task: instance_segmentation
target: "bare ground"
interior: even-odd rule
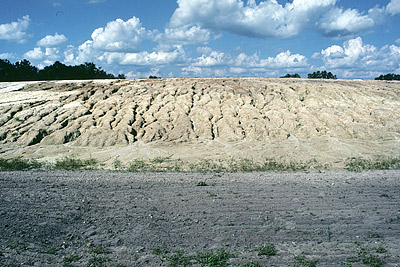
[[[202,251],[217,251],[221,249],[232,254],[227,263],[232,266],[284,266],[334,266],[398,266],[400,259],[400,171],[376,171],[357,173],[344,172],[306,173],[135,173],[100,171],[56,172],[29,171],[25,172],[0,172],[0,266],[167,266],[191,258],[188,264],[199,264],[193,256]],[[265,244],[272,244],[276,249],[276,256],[258,256],[257,248]],[[176,252],[185,251],[185,255]]]

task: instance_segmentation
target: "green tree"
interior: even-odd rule
[[[312,74],[308,74],[308,78],[311,79],[337,79],[336,75],[334,75],[330,72],[327,72],[325,69],[324,71],[320,72],[322,71],[313,72]]]
[[[380,75],[380,76],[375,78],[375,80],[400,80],[400,76],[399,74],[389,73],[384,75]]]
[[[282,78],[301,78],[299,74],[296,73],[292,75],[290,74],[286,74],[285,76],[279,77]]]

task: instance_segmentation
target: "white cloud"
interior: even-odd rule
[[[327,69],[336,71],[344,77],[356,77],[357,73],[364,72],[369,78],[372,73],[381,72],[393,72],[400,67],[400,47],[395,45],[387,45],[379,49],[372,45],[368,44],[364,44],[361,37],[357,37],[357,38],[349,40],[343,43],[343,46],[333,45],[321,51],[320,55]]]
[[[289,69],[298,68],[303,68],[308,66],[307,59],[305,56],[298,54],[292,54],[288,49],[286,52],[282,52],[280,53],[275,57],[270,57],[266,59],[260,61],[262,67],[266,67],[270,69],[273,68],[277,68],[281,69],[284,68],[286,69],[291,68]]]
[[[103,51],[116,52],[138,52],[142,41],[151,37],[152,33],[144,28],[138,18],[134,17],[126,21],[121,19],[117,19],[114,21],[108,22],[105,28],[102,27],[94,30],[91,36],[92,37],[91,44],[94,49]]]
[[[182,27],[174,28],[166,28],[163,34],[159,34],[156,39],[157,41],[162,42],[166,42],[170,44],[184,44],[182,45],[191,44],[206,44],[212,39],[212,35],[210,31],[206,29],[202,29],[201,27],[197,26],[191,26],[187,25]]]
[[[335,7],[337,0],[294,0],[290,3],[283,5],[279,4],[276,0],[265,0],[257,4],[255,0],[248,0],[246,5],[242,0],[178,0],[178,7],[175,11],[170,21],[170,28],[188,27],[188,25],[197,25],[203,28],[215,31],[225,31],[241,35],[253,37],[271,37],[286,38],[295,36],[307,27],[313,27],[318,24],[324,34],[331,35],[337,34],[344,35],[355,33],[370,28],[376,24],[375,17],[377,20],[379,11],[384,10],[378,8],[372,9],[368,15],[362,15],[357,10],[351,9],[344,10],[340,8]]]
[[[57,60],[61,59],[60,50],[57,48],[45,48],[43,51],[41,47],[35,47],[34,49],[29,51],[24,54],[24,58],[29,59],[27,60],[33,61],[39,63],[40,66],[48,65],[53,63]]]
[[[18,43],[22,43],[26,42],[26,38],[28,37],[26,31],[30,23],[30,19],[28,15],[27,15],[25,16],[24,16],[16,22],[12,22],[7,24],[0,24],[0,40],[16,41]]]
[[[400,38],[399,38],[394,41],[399,44],[400,44]]]
[[[56,47],[61,45],[67,42],[68,39],[62,34],[61,35],[57,33],[54,35],[48,35],[43,38],[37,42],[38,47],[39,46],[46,47]]]
[[[119,64],[123,65],[146,66],[162,66],[166,65],[182,63],[186,61],[186,56],[185,52],[181,46],[176,46],[175,50],[171,52],[165,52],[161,51],[148,53],[150,52],[145,51],[138,53],[127,53],[122,55],[122,58],[119,58]]]
[[[0,53],[0,59],[8,59],[8,60],[17,58],[16,54],[12,53]]]
[[[332,8],[329,12],[325,14],[319,23],[319,26],[325,35],[339,36],[353,34],[370,28],[374,26],[376,21],[367,15],[361,15],[358,11],[354,9],[350,9],[344,10],[341,8]]]
[[[400,0],[391,0],[386,7],[386,11],[391,14],[393,15],[400,14]]]
[[[105,0],[89,0],[88,3],[91,4],[97,4],[98,3],[105,2]]]
[[[252,55],[249,55],[242,53],[234,57],[223,52],[213,51],[208,47],[201,47],[197,49],[204,54],[191,61],[191,64],[181,69],[184,76],[213,76],[236,75],[248,75],[253,76],[259,74],[272,75],[277,76],[280,72],[297,71],[306,71],[309,69],[309,65],[305,56],[298,54],[292,54],[289,50],[278,54],[274,57],[262,58],[256,53]]]
[[[40,47],[37,47],[25,53],[24,56],[26,58],[29,60],[40,61],[38,60],[43,60],[45,56],[45,54]]]
[[[202,56],[197,58],[193,64],[193,66],[200,67],[208,67],[225,65],[229,64],[228,59],[223,52],[221,52],[211,51],[208,55],[204,54]]]

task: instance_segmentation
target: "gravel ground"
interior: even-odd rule
[[[400,171],[393,171],[304,173],[134,173],[99,171],[53,172],[30,171],[26,172],[0,172],[0,266],[166,266],[201,265],[200,256],[209,251],[211,260],[223,255],[217,266],[278,266],[400,266]],[[272,256],[260,255],[260,246],[266,245],[277,248]]]

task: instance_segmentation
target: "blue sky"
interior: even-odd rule
[[[14,62],[25,58],[41,68],[58,61],[71,65],[91,62],[114,74],[124,73],[130,78],[147,77],[151,75],[166,77],[260,76],[265,77],[277,77],[290,73],[298,73],[303,77],[314,71],[327,69],[341,78],[372,78],[387,73],[400,73],[400,0],[358,1],[340,0],[149,0],[3,0],[0,12],[0,58]]]

